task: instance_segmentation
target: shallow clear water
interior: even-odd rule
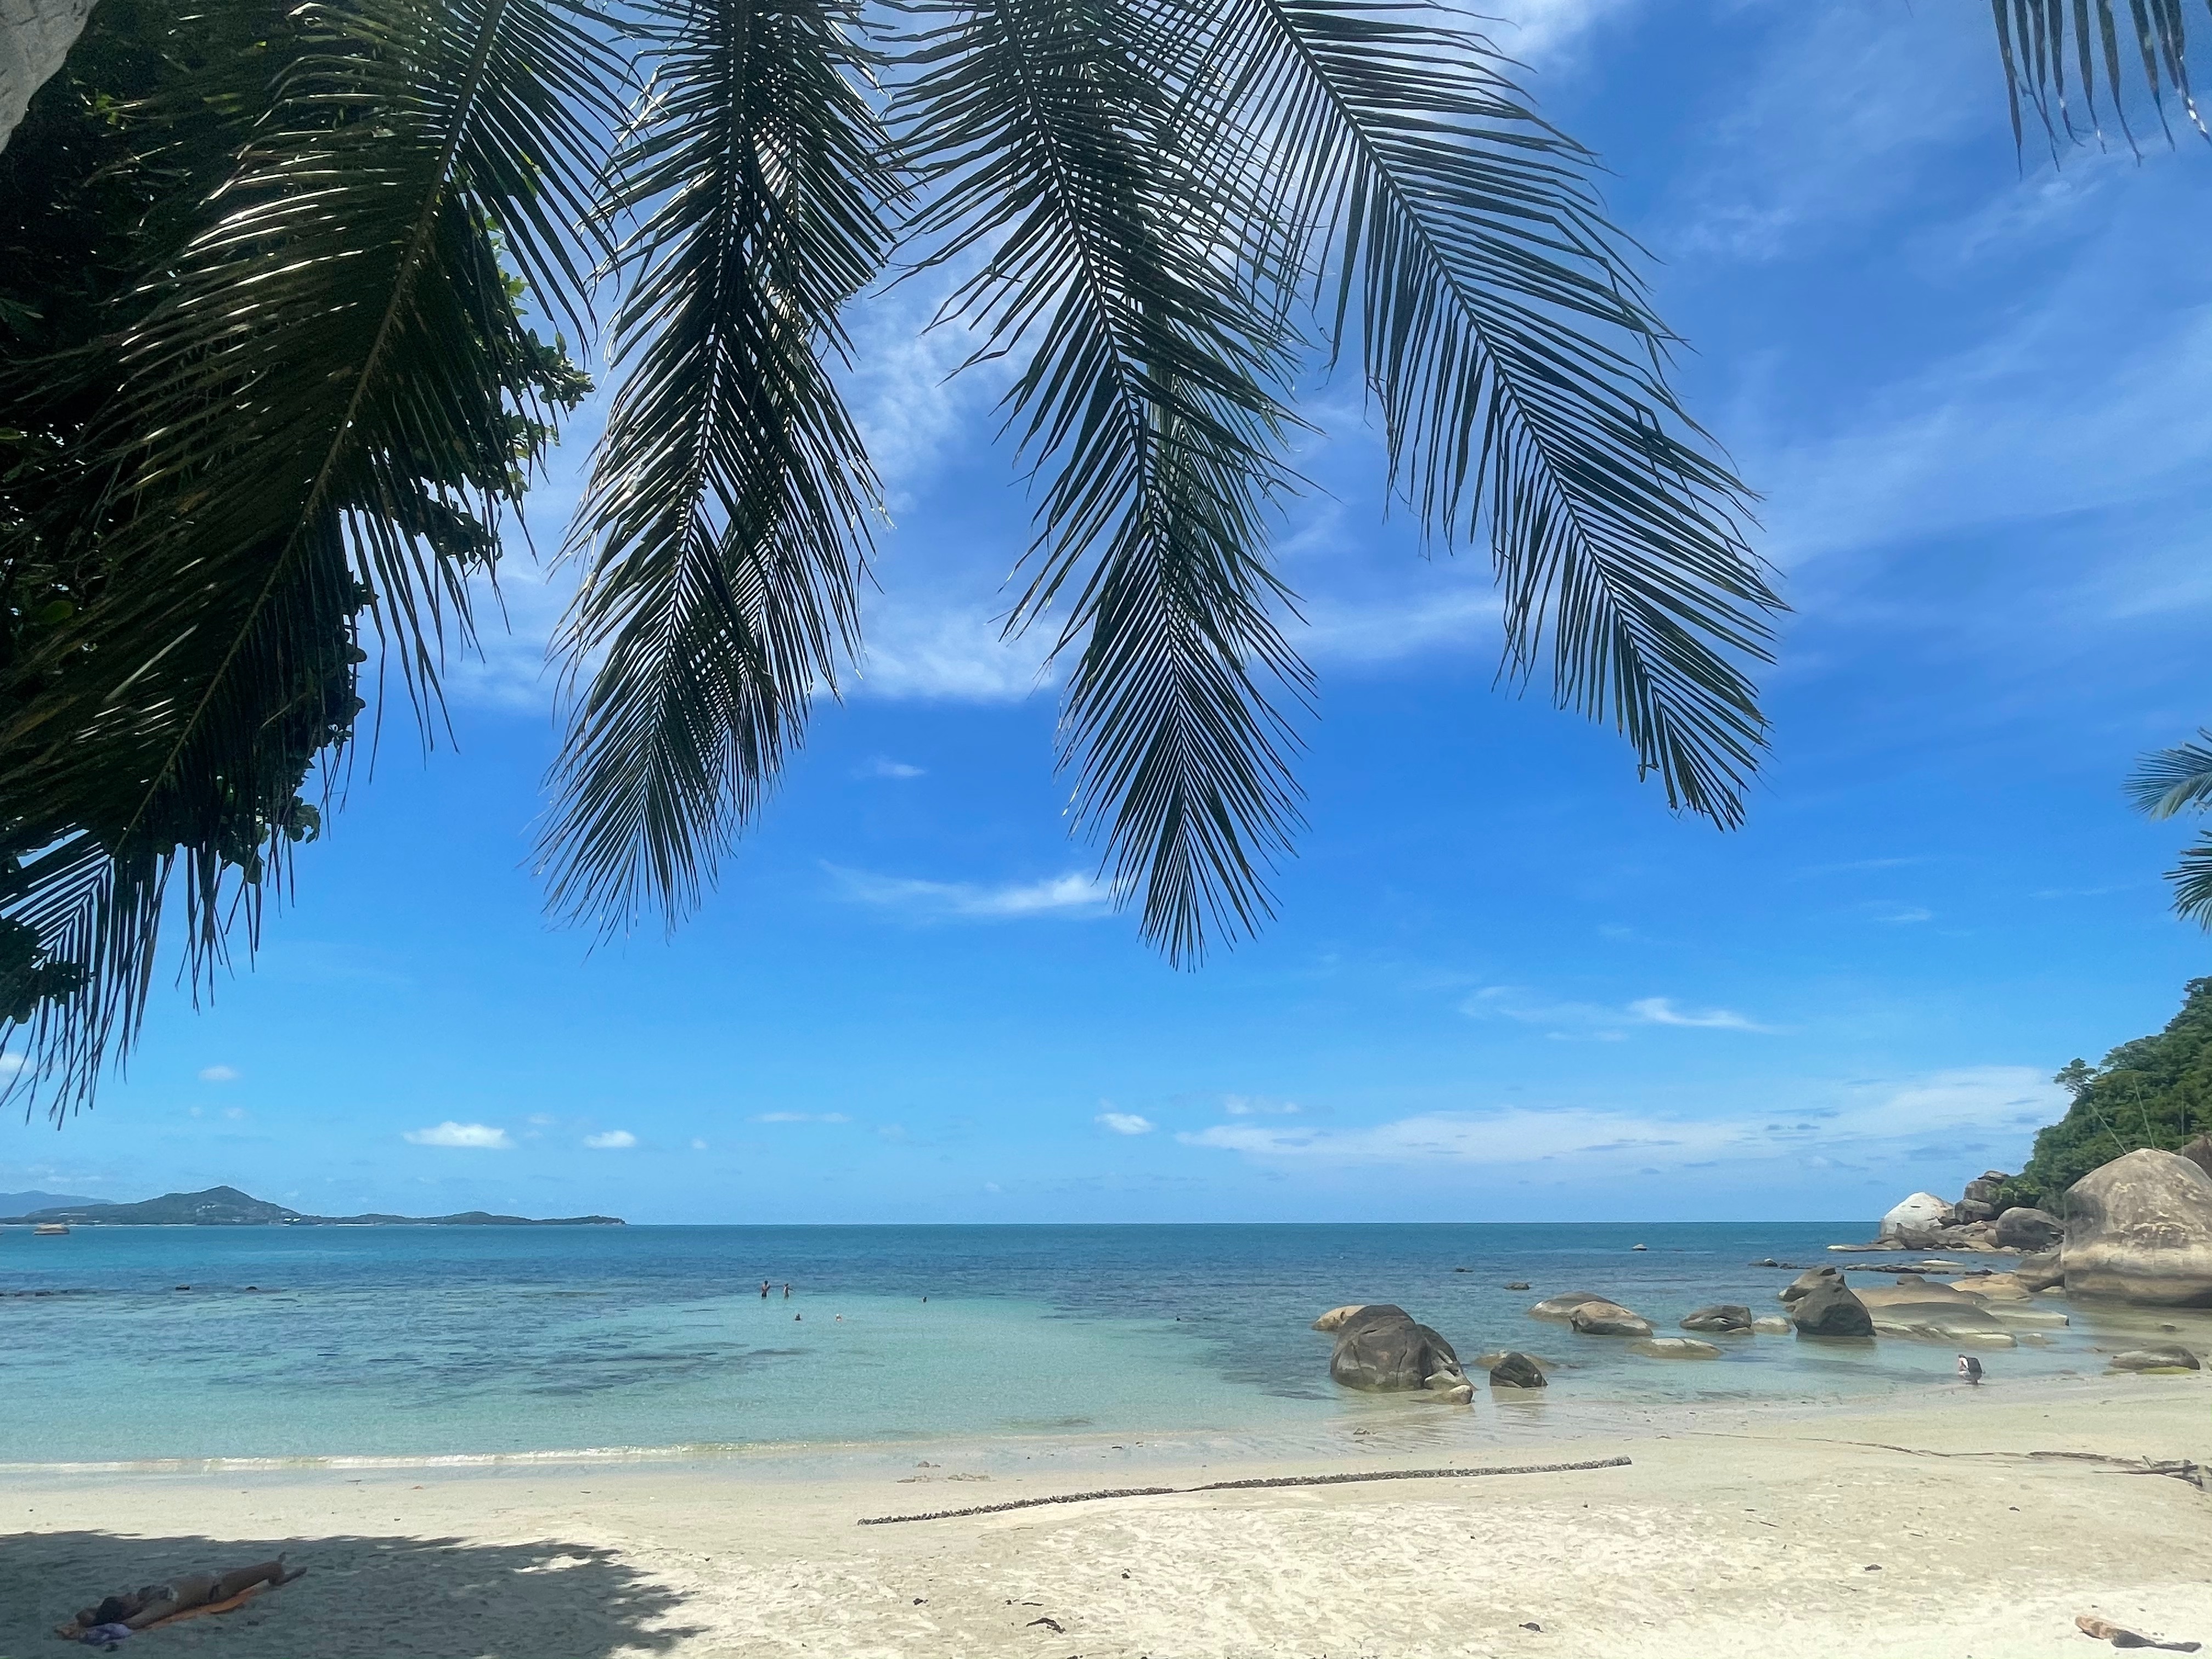
[[[1346,1394],[1327,1380],[1328,1340],[1306,1328],[1316,1313],[1343,1302],[1394,1300],[1443,1332],[1462,1355],[1516,1346],[1560,1362],[1547,1404],[1804,1399],[1868,1394],[1947,1378],[1954,1361],[1947,1347],[1905,1341],[1838,1346],[1771,1335],[1731,1340],[1719,1362],[1658,1362],[1525,1314],[1538,1296],[1574,1288],[1613,1294],[1668,1330],[1694,1306],[1735,1300],[1768,1312],[1790,1274],[1746,1266],[1754,1257],[1822,1262],[1827,1242],[1868,1236],[1867,1223],[1687,1225],[1223,1225],[1079,1227],[427,1229],[82,1229],[61,1239],[0,1229],[0,1464],[224,1457],[389,1456],[917,1441],[952,1437],[1218,1434],[1285,1447],[1316,1443],[1405,1405]],[[1994,1380],[2099,1367],[2116,1329],[2077,1310],[2049,1343],[1983,1354]]]

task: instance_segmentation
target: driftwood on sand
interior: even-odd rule
[[[1185,1487],[1158,1486],[1103,1490],[1020,1499],[925,1513],[860,1518],[856,1524],[868,1526],[972,1516],[1030,1508],[1122,1498],[1194,1494],[1216,1492],[1328,1486],[1399,1480],[1575,1472],[1631,1466],[1632,1459],[1624,1456],[1540,1465],[1474,1467],[1351,1473],[1325,1475],[1269,1477],[1220,1481]]]

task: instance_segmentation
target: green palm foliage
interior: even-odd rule
[[[2016,144],[2024,143],[2031,113],[2039,125],[2055,161],[2063,155],[2062,145],[2111,142],[2105,124],[2110,119],[2130,150],[2137,149],[2136,121],[2154,125],[2170,143],[2179,121],[2212,138],[2197,106],[2189,70],[2185,0],[1990,0]]]
[[[1062,756],[1115,892],[1175,963],[1260,926],[1299,818],[1291,716],[1313,690],[1289,637],[1297,607],[1270,562],[1297,386],[1330,362],[1358,374],[1385,432],[1393,489],[1440,544],[1487,543],[1506,596],[1505,673],[1618,728],[1674,807],[1733,825],[1763,739],[1747,665],[1764,659],[1776,599],[1743,538],[1744,490],[1667,386],[1668,334],[1590,186],[1593,157],[1538,117],[1493,48],[1443,9],[1370,0],[915,0],[863,14],[836,0],[641,0],[611,12],[551,0],[316,0],[295,9],[217,8],[240,27],[198,49],[220,73],[130,106],[82,78],[40,94],[49,125],[218,122],[212,163],[153,191],[179,228],[167,243],[140,227],[132,282],[92,309],[82,404],[0,487],[11,631],[0,692],[0,975],[51,1102],[81,1101],[142,1007],[166,897],[177,901],[196,976],[314,822],[301,785],[352,733],[362,621],[429,714],[443,650],[467,641],[470,592],[553,420],[581,388],[529,319],[582,327],[593,286],[605,296],[615,391],[568,550],[581,580],[559,647],[573,696],[543,853],[556,908],[613,931],[690,910],[860,649],[857,596],[878,503],[872,470],[838,387],[848,309],[888,278],[947,284],[942,316],[1005,380],[1005,434],[1039,484],[1009,627],[1043,627],[1066,671]],[[184,26],[117,1],[173,59]],[[21,386],[53,358],[27,345],[2,364]],[[163,148],[152,125],[132,154],[149,178]],[[3,160],[37,151],[39,108]]]
[[[2157,821],[2212,809],[2212,731],[2199,729],[2198,740],[2144,755],[2125,787],[2132,805]],[[2176,912],[2212,928],[2212,832],[2207,832],[2184,851],[2175,869],[2168,872]]]

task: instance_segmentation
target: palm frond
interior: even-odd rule
[[[1743,665],[1768,659],[1769,616],[1782,608],[1741,533],[1748,495],[1678,402],[1663,373],[1672,338],[1647,302],[1622,239],[1608,227],[1589,181],[1594,158],[1536,115],[1486,39],[1443,21],[1436,9],[1381,0],[1216,0],[1208,117],[1190,130],[1216,136],[1220,171],[1246,179],[1260,166],[1278,222],[1307,239],[1302,266],[1325,275],[1324,302],[1337,349],[1355,349],[1384,422],[1394,487],[1445,540],[1486,532],[1506,594],[1507,672],[1523,678],[1547,655],[1557,701],[1620,729],[1675,805],[1732,826],[1763,744],[1764,723]],[[1181,0],[1134,0],[1160,33],[1171,33]]]
[[[1990,0],[2016,148],[2026,143],[2024,109],[2033,112],[2056,162],[2063,159],[2062,144],[2106,143],[2104,124],[2108,112],[2131,152],[2140,153],[2129,106],[2143,100],[2169,144],[2174,136],[2167,100],[2201,137],[2212,138],[2196,102],[2189,70],[2185,0],[2127,0],[2124,23],[2113,0]]]
[[[55,1110],[88,1096],[100,1058],[126,1048],[139,1016],[171,866],[183,860],[186,960],[196,987],[222,958],[233,922],[255,923],[260,896],[302,829],[296,792],[314,758],[343,740],[357,709],[356,618],[366,608],[407,683],[430,699],[446,634],[468,628],[466,567],[447,555],[454,514],[487,524],[516,491],[517,424],[543,422],[549,352],[522,327],[501,248],[541,306],[580,318],[585,254],[571,229],[586,208],[609,56],[564,0],[318,0],[293,14],[297,46],[232,178],[205,207],[206,226],[156,280],[155,304],[114,346],[124,389],[94,439],[115,478],[94,552],[106,572],[96,598],[21,671],[46,684],[0,733],[10,852],[96,844],[108,863],[89,884],[75,857],[64,866],[76,903],[55,908],[62,874],[33,886],[9,912],[46,915],[51,933],[88,943],[84,987],[63,1012],[74,1056],[32,1068],[58,1081]]]
[[[877,483],[823,359],[846,349],[839,308],[880,270],[890,240],[884,213],[899,195],[881,130],[854,77],[865,68],[839,0],[662,0],[647,35],[652,82],[615,162],[605,213],[638,220],[614,262],[630,284],[615,325],[617,360],[626,366],[571,542],[589,564],[561,645],[573,675],[605,653],[578,703],[553,781],[561,804],[542,844],[556,905],[620,930],[657,907],[672,926],[696,902],[714,857],[751,818],[787,749],[799,741],[814,688],[833,689],[856,637],[855,580],[865,555]]]
[[[2173,889],[2173,908],[2179,916],[2195,921],[2212,931],[2212,835],[2205,835],[2185,850],[2176,868],[2166,873]]]
[[[1117,901],[1143,894],[1143,931],[1179,963],[1196,961],[1213,933],[1234,939],[1271,913],[1266,872],[1296,826],[1297,798],[1283,759],[1289,735],[1262,680],[1304,694],[1308,677],[1269,614],[1284,594],[1264,560],[1268,497],[1288,483],[1275,454],[1285,417],[1272,391],[1288,370],[1287,341],[1240,294],[1239,247],[1223,239],[1237,217],[1222,195],[1227,182],[1188,167],[1176,147],[1177,94],[1145,66],[1121,13],[1103,0],[951,0],[904,8],[922,21],[906,53],[915,75],[895,109],[928,203],[914,228],[933,264],[980,261],[945,309],[981,338],[974,360],[1010,358],[1018,368],[1001,407],[1028,459],[1046,476],[1026,580],[1008,625],[1023,629],[1061,605],[1055,653],[1074,652],[1061,736],[1084,820],[1103,839]]]
[[[2125,793],[2135,809],[2156,820],[2168,819],[2185,811],[2212,806],[2212,730],[2200,729],[2197,741],[2143,754],[2124,784]]]

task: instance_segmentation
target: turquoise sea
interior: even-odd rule
[[[1719,1362],[1660,1362],[1525,1315],[1538,1296],[1573,1288],[1612,1293],[1668,1330],[1691,1308],[1725,1299],[1770,1312],[1790,1273],[1747,1266],[1754,1258],[1833,1262],[1823,1246],[1872,1231],[1862,1222],[1693,1225],[1254,1225],[252,1229],[82,1229],[61,1239],[0,1228],[0,1465],[208,1459],[379,1459],[584,1452],[708,1455],[830,1443],[894,1449],[941,1438],[1222,1436],[1284,1451],[1327,1443],[1353,1425],[1445,1408],[1348,1395],[1327,1379],[1328,1340],[1307,1328],[1319,1311],[1345,1302],[1395,1300],[1442,1331],[1467,1360],[1492,1347],[1518,1347],[1562,1362],[1544,1407],[1599,1413],[1655,1402],[1818,1400],[1945,1382],[1954,1360],[1946,1347],[1899,1340],[1842,1347],[1771,1335],[1733,1340]],[[2100,1366],[2097,1329],[2075,1310],[2075,1328],[1984,1358],[1993,1381]],[[1504,1432],[1514,1419],[1486,1398],[1454,1419],[1462,1437]]]

